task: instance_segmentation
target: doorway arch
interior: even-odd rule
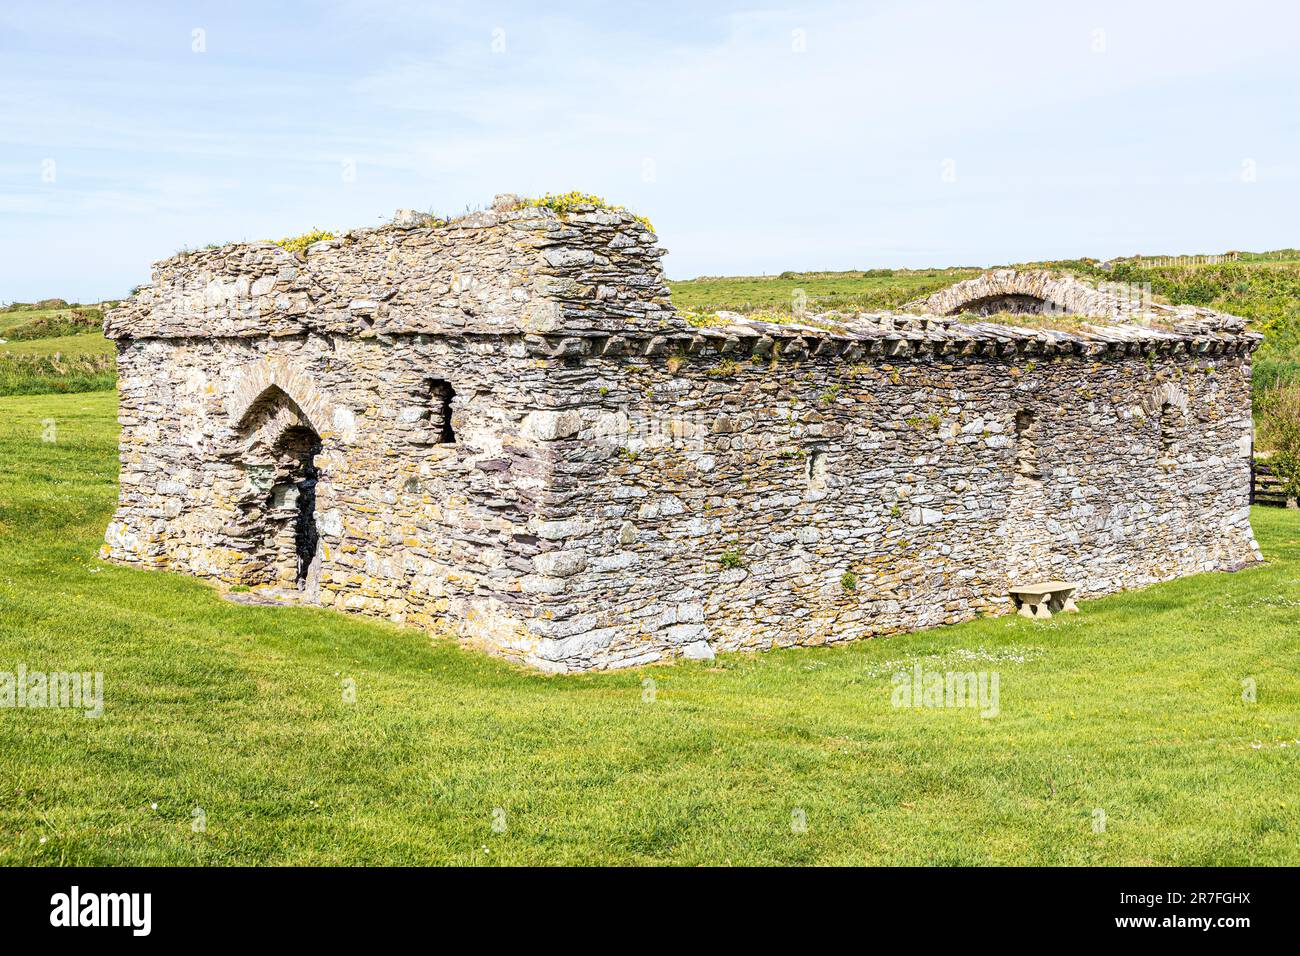
[[[231,545],[245,555],[239,584],[264,585],[301,592],[309,600],[315,600],[318,588],[321,552],[316,513],[317,490],[322,474],[317,460],[323,444],[318,429],[296,401],[277,385],[269,385],[250,403],[235,427],[234,440],[226,457],[236,466],[233,502],[236,514]]]

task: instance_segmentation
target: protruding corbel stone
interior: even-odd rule
[[[613,335],[606,340],[601,351],[601,355],[605,357],[616,357],[623,354],[626,351],[627,341],[623,336]]]
[[[796,337],[782,345],[780,352],[781,357],[794,361],[801,361],[808,357],[808,349],[805,342],[802,337]]]
[[[754,341],[753,346],[752,354],[761,357],[766,357],[772,354],[775,341],[771,336],[766,335],[762,335]]]
[[[669,339],[665,336],[653,336],[646,347],[645,356],[652,357],[662,355],[670,351],[671,345]]]
[[[550,357],[552,353],[551,346],[545,337],[538,335],[527,335],[523,338],[528,355]]]
[[[347,308],[353,315],[373,315],[379,307],[379,302],[369,299],[358,299],[350,302]]]
[[[571,357],[580,356],[584,354],[586,350],[586,343],[584,339],[577,337],[565,337],[560,340],[553,353],[554,357]]]

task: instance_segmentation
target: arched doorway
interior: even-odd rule
[[[319,436],[309,427],[295,426],[285,430],[275,445],[276,481],[272,488],[269,521],[284,524],[275,536],[277,557],[287,553],[291,548],[294,556],[293,583],[300,591],[315,583],[314,576],[319,541],[315,511],[316,490],[319,474],[315,459],[321,448]],[[288,581],[288,565],[278,577]]]
[[[250,586],[267,585],[286,591],[299,591],[308,600],[315,600],[320,570],[320,545],[316,514],[317,488],[322,476],[316,459],[322,447],[319,434],[297,403],[277,386],[270,386],[250,405],[237,426],[234,444],[226,456],[236,465],[233,501],[236,514],[230,544],[244,555],[238,583]]]

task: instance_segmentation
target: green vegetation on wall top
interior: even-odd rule
[[[328,230],[314,229],[298,236],[289,237],[276,241],[275,244],[292,253],[305,253],[306,249],[315,243],[336,238],[336,234]]]
[[[540,197],[522,199],[522,206],[547,208],[563,216],[582,206],[591,206],[612,211],[629,212],[625,207],[609,203],[603,198],[593,194],[576,191],[562,193],[547,193]],[[643,225],[649,232],[654,232],[653,226],[647,217],[630,213],[636,221]]]

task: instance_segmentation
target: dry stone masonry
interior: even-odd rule
[[[120,356],[121,495],[103,550],[108,558],[434,629],[450,625],[468,640],[548,671],[619,667],[731,649],[824,644],[1014,611],[1010,582],[1079,581],[1081,598],[1260,560],[1248,520],[1251,355],[1259,340],[1239,319],[1201,309],[1160,306],[1069,277],[1001,270],[933,295],[908,314],[827,315],[776,325],[727,314],[689,322],[672,308],[659,261],[663,252],[644,222],[623,211],[580,204],[561,214],[501,196],[491,209],[447,224],[404,213],[393,225],[315,243],[299,255],[265,242],[181,254],[154,267],[153,281],[105,319]],[[979,321],[1005,311],[1084,316],[1030,327]]]

